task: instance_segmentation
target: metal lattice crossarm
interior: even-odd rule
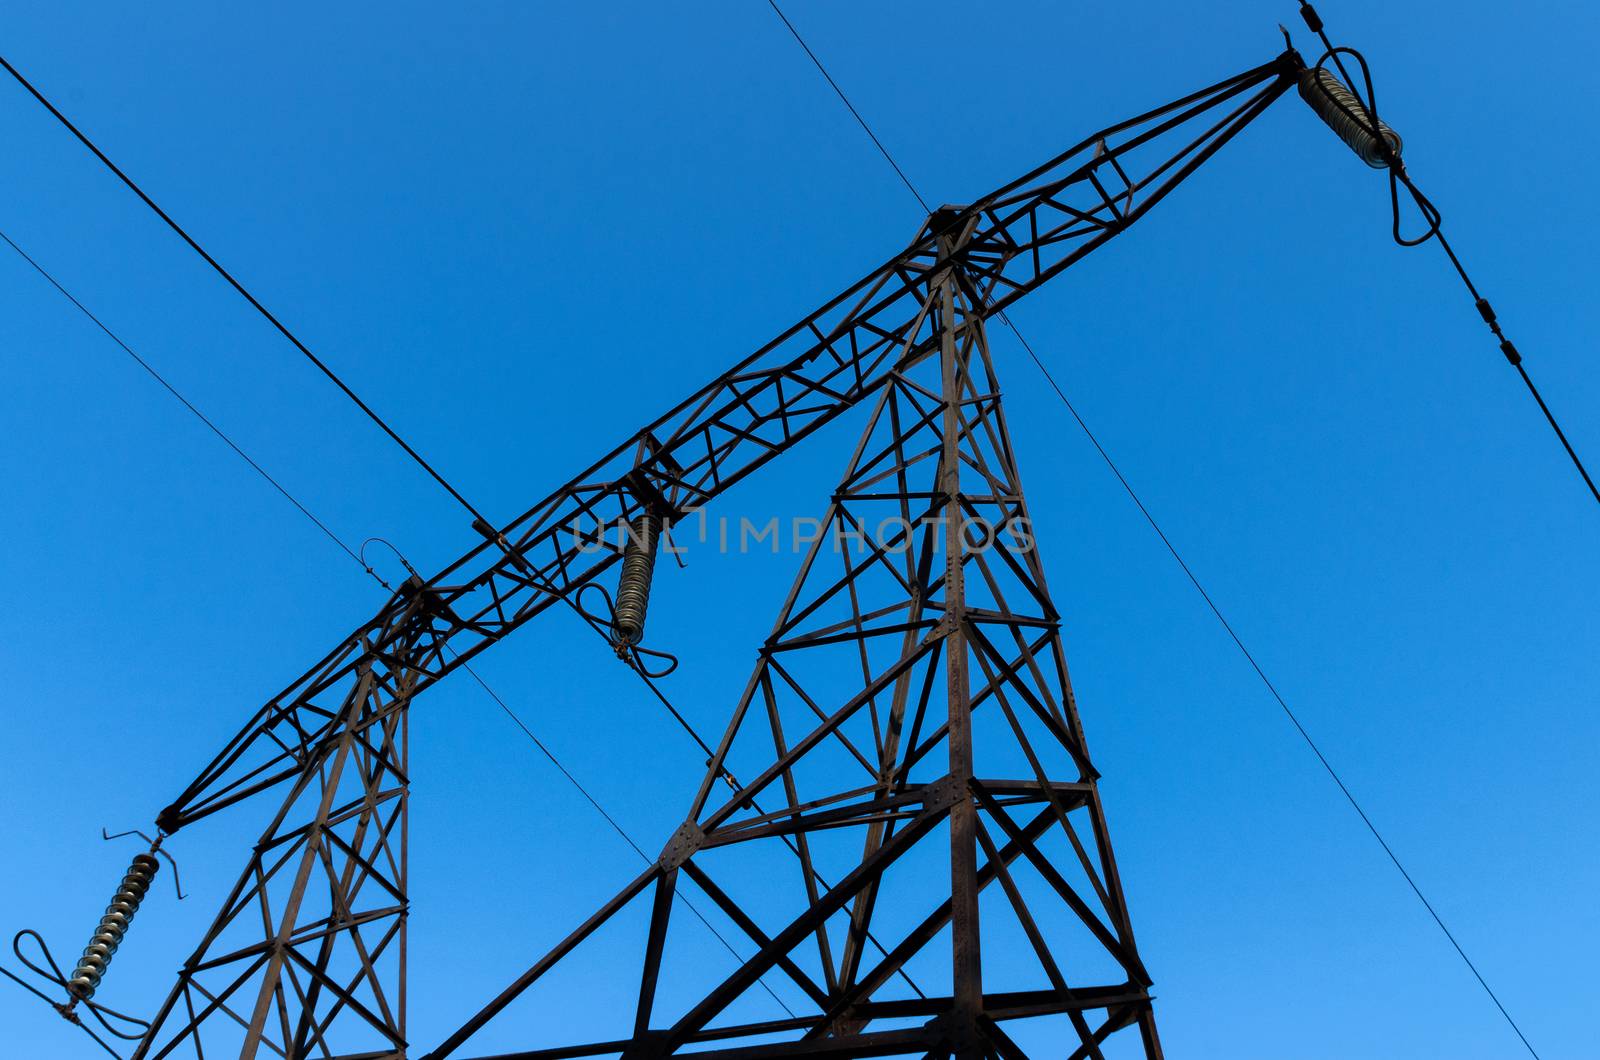
[[[931,347],[914,333],[938,257],[937,238],[949,228],[967,231],[959,262],[981,297],[978,321],[991,317],[1126,230],[1293,84],[1299,57],[1288,51],[1272,61],[1106,129],[970,205],[939,210],[910,246],[649,425],[427,583],[438,604],[415,675],[418,692],[601,574],[619,558],[613,549],[597,550],[574,534],[573,527],[613,529],[654,508],[670,520],[707,503],[843,412],[877,392],[894,372],[930,355]],[[340,706],[359,669],[370,663],[382,670],[394,613],[406,603],[397,597],[260,710],[162,814],[157,823],[169,833],[299,775],[316,763],[336,736]]]

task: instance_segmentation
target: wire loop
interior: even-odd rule
[[[67,1021],[79,1027],[109,1054],[121,1060],[121,1056],[84,1021],[79,1013],[80,1008],[89,1012],[102,1031],[116,1038],[128,1041],[141,1041],[147,1036],[151,1026],[149,1022],[126,1014],[95,1001],[74,995],[69,988],[69,980],[51,953],[42,936],[34,929],[24,929],[17,932],[12,941],[13,954],[22,965],[37,976],[67,993],[69,1001],[58,1002],[17,975],[0,966],[0,973],[50,1005]],[[30,938],[38,950],[39,964],[23,952],[22,941]]]
[[[1329,46],[1312,69],[1322,72],[1331,59],[1343,83],[1356,97],[1361,109],[1354,111],[1337,99],[1329,96],[1330,101],[1346,116],[1361,126],[1374,140],[1376,150],[1384,162],[1389,178],[1392,219],[1391,235],[1396,244],[1405,247],[1419,246],[1439,236],[1443,215],[1409,177],[1403,161],[1391,146],[1377,108],[1374,84],[1368,62],[1358,50],[1343,46]],[[1402,235],[1402,212],[1399,190],[1402,185],[1406,188],[1427,226],[1419,236]],[[1350,57],[1360,70],[1364,96],[1358,89],[1343,61],[1344,56]]]

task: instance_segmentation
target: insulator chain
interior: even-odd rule
[[[1376,118],[1362,101],[1327,68],[1321,65],[1303,69],[1298,80],[1299,94],[1328,127],[1370,167],[1378,169],[1385,168],[1401,155],[1403,141],[1386,123]],[[1372,134],[1374,123],[1381,134],[1382,142]]]
[[[643,635],[659,538],[663,524],[661,516],[644,514],[636,517],[629,523],[612,624],[612,635],[620,655],[638,644]]]
[[[159,860],[149,852],[135,855],[96,930],[68,981],[68,989],[76,997],[87,999],[93,996],[111,961],[148,892],[151,882],[159,870]]]

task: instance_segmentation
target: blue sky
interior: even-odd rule
[[[10,4],[0,19],[0,47],[493,518],[508,518],[906,242],[919,210],[763,2],[696,4],[172,5]],[[1596,510],[1437,252],[1391,245],[1385,185],[1288,97],[1130,234],[1018,306],[1014,316],[1547,1059],[1591,1052],[1597,920]],[[0,569],[15,601],[0,621],[9,866],[0,879],[4,930],[35,925],[69,955],[85,938],[133,848],[100,844],[97,829],[144,826],[251,711],[381,603],[356,567],[6,249],[0,262],[7,387],[0,391]],[[1043,549],[1169,1056],[1298,1057],[1517,1056],[1515,1040],[1010,337],[995,334],[1011,425]],[[1564,4],[1403,5],[1347,0],[1321,7],[1335,37],[1365,50],[1408,159],[1580,450],[1600,461],[1600,386],[1592,369],[1596,16]],[[385,535],[429,571],[475,541],[449,500],[15,86],[0,85],[0,225],[346,539]],[[965,202],[1099,127],[1269,58],[1298,19],[1289,1],[1069,9],[1048,3],[793,3],[788,11],[930,200]],[[412,1038],[429,1046],[637,870],[637,860],[476,687],[456,680],[419,700],[413,723]],[[482,672],[649,850],[680,821],[702,759],[587,632],[554,613],[489,654]],[[719,730],[792,574],[794,558],[701,553],[658,579],[651,634],[685,659],[671,690],[698,724]],[[192,899],[156,891],[107,979],[107,1002],[151,1011],[239,868],[268,808],[254,805],[183,832],[174,843]],[[728,513],[819,514],[861,420],[824,432],[730,496]],[[0,990],[0,1054],[87,1058],[93,1047],[19,990]],[[553,986],[552,1012],[581,1024],[580,989],[606,976],[603,961]]]

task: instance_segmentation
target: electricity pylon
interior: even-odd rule
[[[609,1040],[538,1050],[537,1057],[664,1056],[688,1049],[707,1057],[880,1056],[1019,1057],[1018,1028],[1050,1021],[1054,1054],[1098,1058],[1108,1036],[1132,1026],[1146,1057],[1160,1057],[1146,970],[1138,957],[1091,762],[1068,680],[1059,627],[1031,527],[984,328],[983,283],[966,271],[959,256],[977,222],[946,209],[930,219],[938,250],[918,318],[904,342],[924,354],[904,361],[886,383],[689,811],[656,862],[502,996],[490,1017],[611,919],[640,903],[651,907],[631,1019]],[[730,974],[664,963],[670,937],[680,926],[673,893],[686,886],[707,897],[757,951]],[[751,1024],[718,1020],[767,976],[786,981],[795,1015]],[[678,1004],[664,1011],[659,988],[665,978]],[[790,868],[785,876],[761,870],[776,857]]]
[[[650,867],[434,1049],[427,1060],[448,1058],[624,906],[651,895],[631,1021],[605,1042],[504,1054],[524,1059],[603,1055],[1021,1057],[1034,1052],[1100,1059],[1119,1042],[1158,1058],[1148,977],[1138,957],[1060,641],[1001,409],[983,323],[1125,232],[1295,84],[1305,66],[1291,49],[1273,60],[1103,130],[969,205],[936,210],[909,246],[654,421],[502,529],[477,525],[485,540],[431,579],[412,578],[382,609],[264,706],[156,819],[163,837],[273,790],[287,792],[236,885],[132,1055],[135,1060],[219,1056],[405,1060],[405,999],[407,713],[415,696],[552,607],[570,605],[623,559],[621,550],[594,548],[570,527],[672,526],[859,404],[872,408],[870,422],[683,824]],[[730,976],[674,968],[663,994],[676,891],[697,888],[756,949]],[[735,1023],[727,1009],[759,982],[792,995],[799,1007],[786,1019]],[[775,853],[785,869],[755,892],[734,863]]]

